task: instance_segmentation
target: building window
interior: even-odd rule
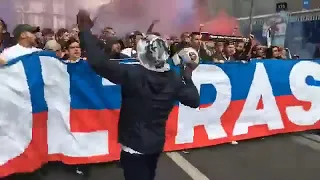
[[[29,1],[29,7],[27,11],[33,13],[40,13],[45,12],[45,7],[44,9],[45,5],[44,7],[45,3],[42,1]]]

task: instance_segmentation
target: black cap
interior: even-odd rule
[[[15,38],[17,38],[24,32],[29,32],[33,33],[40,32],[40,28],[39,27],[35,27],[28,24],[21,24],[17,25],[13,31],[13,34]]]
[[[235,45],[235,42],[231,40],[226,40],[225,42],[225,46],[234,45]]]
[[[136,35],[144,35],[139,31],[134,31],[133,34]]]
[[[138,35],[142,35],[140,36],[144,35],[139,31],[134,31],[128,34],[127,35],[128,38],[134,38]]]
[[[111,45],[119,43],[120,38],[119,38],[115,36],[111,37],[108,37],[105,39],[106,43],[110,44]]]

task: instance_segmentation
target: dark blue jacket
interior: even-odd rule
[[[170,113],[177,101],[179,101],[183,104],[196,109],[200,103],[200,99],[198,91],[192,81],[189,75],[184,80],[172,70],[160,73],[148,70],[139,65],[120,64],[115,61],[109,61],[110,55],[103,52],[99,46],[96,38],[88,31],[84,31],[80,33],[81,46],[87,52],[88,62],[96,72],[98,74],[116,84],[121,85],[122,100],[118,130],[118,140],[120,144],[131,148],[139,152],[146,154],[158,153],[162,151],[165,143],[165,132],[166,122]]]

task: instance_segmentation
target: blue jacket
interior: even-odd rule
[[[88,62],[96,73],[114,83],[121,85],[121,91],[122,99],[120,115],[118,126],[118,139],[119,143],[141,153],[148,154],[159,153],[163,151],[165,140],[165,132],[166,122],[171,111],[178,101],[185,105],[196,108],[200,105],[200,97],[198,91],[190,77],[184,79],[172,70],[160,73],[148,70],[142,66],[130,64],[120,64],[116,61],[110,61],[110,54],[104,53],[97,45],[98,40],[92,35],[90,31],[82,31],[80,34],[81,47],[87,52]]]

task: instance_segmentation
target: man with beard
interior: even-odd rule
[[[249,41],[247,42],[242,42],[244,41],[238,42],[236,44],[236,54],[235,52],[234,56],[236,60],[247,60],[245,61],[249,60],[249,53],[251,49],[253,38],[254,40],[254,35],[250,34],[249,39]]]
[[[168,48],[164,40],[157,36],[151,35],[142,38],[137,45],[137,49],[138,59],[141,65],[121,64],[115,61],[110,61],[110,54],[104,53],[97,45],[97,40],[89,30],[93,27],[93,23],[88,13],[84,11],[80,11],[77,16],[78,26],[79,24],[81,46],[86,50],[88,57],[88,62],[95,71],[101,76],[116,84],[121,85],[122,102],[118,127],[118,140],[122,147],[120,159],[121,164],[124,171],[124,176],[126,180],[154,180],[158,160],[160,155],[163,150],[165,141],[165,127],[169,114],[177,101],[196,109],[200,103],[200,99],[198,91],[191,78],[192,70],[187,67],[182,76],[177,75],[174,71],[170,70],[170,66],[167,62],[169,55]],[[188,62],[192,61],[190,57],[186,57],[185,61]]]
[[[20,24],[16,26],[17,27],[13,30],[13,34],[16,41],[17,39],[17,44],[11,47],[4,50],[0,55],[1,58],[6,60],[7,61],[18,57],[24,55],[32,53],[32,52],[41,51],[41,49],[35,48],[36,44],[36,38],[35,33],[39,32],[41,28],[37,27],[34,27],[30,25],[26,24]]]

